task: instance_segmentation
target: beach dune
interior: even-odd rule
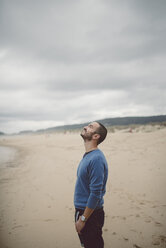
[[[84,153],[84,145],[79,133],[55,133],[49,134],[6,136],[0,137],[0,146],[6,146],[13,147],[18,150],[14,161],[6,167],[0,167],[0,248],[65,248],[70,247],[75,248],[80,247],[74,224],[74,214],[73,197],[76,178],[76,173],[78,164]],[[109,176],[105,198],[105,224],[103,230],[103,235],[105,242],[105,248],[130,248],[134,247],[139,248],[166,247],[166,199],[165,195],[166,183],[166,128],[157,130],[134,132],[118,131],[114,133],[109,133],[105,142],[98,147],[104,152],[107,159],[109,167]]]

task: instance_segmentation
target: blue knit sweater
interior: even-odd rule
[[[85,153],[78,167],[77,174],[77,179],[75,189],[74,198],[74,202],[75,208],[81,209],[85,209],[86,206],[92,209],[97,209],[102,207],[104,202],[103,197],[106,191],[106,184],[108,176],[108,167],[107,162],[104,155],[101,150],[97,149],[92,151],[91,152]]]

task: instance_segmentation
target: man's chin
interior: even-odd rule
[[[84,142],[87,140],[86,134],[82,132],[81,131],[80,136],[83,138]]]
[[[83,138],[85,135],[85,130],[83,129],[80,134]]]
[[[87,137],[86,134],[82,134],[81,132],[80,136],[83,138],[84,142],[90,141],[92,138],[91,137]]]
[[[84,137],[85,139],[84,134],[80,133],[80,135],[84,140]]]

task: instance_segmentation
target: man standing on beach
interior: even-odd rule
[[[102,236],[102,229],[104,222],[103,197],[106,191],[106,185],[108,174],[108,166],[106,160],[102,151],[98,149],[98,145],[104,140],[107,134],[107,130],[101,123],[97,122],[93,122],[84,127],[81,133],[81,135],[84,141],[85,149],[85,153],[78,167],[77,174],[77,179],[76,183],[74,196],[75,214],[75,225],[82,247],[89,248],[104,248],[104,242]]]

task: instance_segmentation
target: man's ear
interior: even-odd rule
[[[100,134],[94,134],[93,137],[93,139],[98,140],[100,138]]]

